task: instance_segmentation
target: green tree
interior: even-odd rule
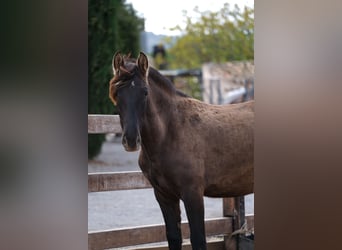
[[[254,60],[254,9],[246,7],[241,11],[236,4],[232,10],[229,4],[225,4],[221,10],[217,12],[208,12],[210,11],[201,12],[196,6],[195,11],[198,15],[197,19],[188,16],[185,10],[183,14],[186,24],[184,31],[178,25],[174,29],[181,31],[183,35],[179,38],[174,46],[169,49],[169,60],[170,68],[197,68],[206,62],[223,62],[237,60]]]
[[[124,0],[108,0],[104,1],[98,0],[89,0],[88,3],[88,114],[115,114],[116,110],[108,96],[108,91],[109,81],[113,76],[111,63],[114,53],[119,50],[124,54],[132,53],[133,55],[137,55],[139,51],[140,37],[140,33],[144,28],[144,20],[138,17],[131,4],[126,4]],[[92,158],[100,152],[102,143],[104,140],[104,135],[88,135],[88,158]]]

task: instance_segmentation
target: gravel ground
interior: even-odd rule
[[[152,189],[141,189],[137,190],[113,191],[88,193],[88,231],[129,227],[143,225],[159,224],[164,223],[159,206],[155,199]],[[129,152],[124,151],[119,138],[112,138],[111,140],[104,143],[100,155],[95,159],[88,162],[88,172],[129,171],[140,170],[138,166],[138,158],[139,152]],[[205,197],[204,201],[205,205],[205,218],[213,218],[222,216],[222,199],[216,198],[209,198]],[[245,210],[246,214],[254,214],[254,193],[245,197]],[[182,221],[187,221],[183,204],[181,202]]]

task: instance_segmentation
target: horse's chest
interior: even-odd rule
[[[139,163],[141,169],[144,174],[150,182],[153,187],[160,190],[166,190],[164,191],[170,190],[175,188],[175,181],[168,169],[160,163],[154,162],[144,161]]]

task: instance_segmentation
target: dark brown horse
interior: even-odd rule
[[[117,53],[113,57],[114,78],[110,81],[109,96],[118,109],[123,132],[122,143],[126,151],[133,151],[141,149],[139,160],[140,168],[153,187],[165,221],[167,238],[170,249],[181,249],[182,240],[180,224],[181,220],[179,201],[183,200],[190,227],[192,249],[206,249],[203,196],[216,197],[230,197],[246,195],[253,192],[253,157],[254,101],[244,103],[221,106],[207,104],[189,97],[176,90],[171,82],[156,70],[149,66],[147,56],[141,52],[137,60],[124,57]]]

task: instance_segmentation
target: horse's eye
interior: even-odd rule
[[[148,89],[146,88],[144,88],[144,95],[147,96],[148,94]]]

